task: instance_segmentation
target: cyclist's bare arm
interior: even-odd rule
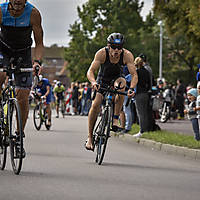
[[[55,99],[57,100],[58,98],[56,92],[54,94]]]
[[[130,74],[131,74],[132,78],[130,86],[130,88],[135,88],[137,84],[138,80],[138,76],[136,70],[136,68],[134,64],[134,58],[131,52],[125,49],[124,54],[124,62],[127,66]],[[136,93],[130,89],[128,92],[128,97],[131,97]]]
[[[132,76],[132,78],[130,88],[135,88],[137,84],[138,80],[138,76],[136,70],[136,68],[134,64],[134,58],[131,52],[127,50],[125,50],[124,53],[124,63],[127,65],[129,72]]]
[[[50,91],[50,86],[47,86],[47,91],[44,96],[47,97],[49,95]]]
[[[100,49],[95,55],[94,60],[93,60],[87,73],[87,77],[88,79],[91,83],[93,87],[97,84],[95,78],[95,73],[99,68],[101,64],[105,62],[106,54],[104,47],[103,49]]]
[[[33,8],[32,11],[31,15],[31,19],[30,19],[33,30],[34,37],[35,43],[35,52],[34,59],[37,60],[41,60],[43,55],[44,48],[43,41],[43,31],[41,23],[42,19],[41,18],[40,12],[35,8]]]

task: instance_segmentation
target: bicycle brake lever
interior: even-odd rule
[[[119,82],[118,86],[115,86],[115,89],[119,90],[124,89],[125,86],[120,87],[122,83],[123,82]]]

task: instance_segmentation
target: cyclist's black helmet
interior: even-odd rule
[[[107,41],[110,45],[111,44],[123,45],[124,43],[124,36],[120,33],[112,33],[108,36]]]
[[[140,52],[139,57],[143,59],[144,62],[146,62],[147,58],[145,57],[147,56],[142,53],[141,54]]]
[[[61,85],[61,82],[59,81],[58,80],[57,84],[60,88]]]

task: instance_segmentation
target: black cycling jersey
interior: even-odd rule
[[[108,84],[113,80],[115,80],[120,77],[123,76],[123,65],[124,67],[123,58],[124,53],[123,49],[121,55],[120,53],[120,58],[118,63],[115,64],[110,62],[109,54],[109,50],[108,47],[105,47],[106,53],[106,59],[104,63],[102,64],[98,73],[97,82],[101,84],[102,83],[108,83]]]
[[[19,17],[15,17],[11,16],[9,9],[9,2],[0,5],[2,14],[2,19],[0,37],[1,44],[9,48],[9,47],[13,49],[13,50],[24,49],[32,46],[32,40],[31,36],[32,32],[32,27],[30,23],[31,13],[32,13],[33,5],[27,2],[25,6],[24,11]]]

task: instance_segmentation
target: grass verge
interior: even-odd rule
[[[160,142],[165,144],[169,144],[177,146],[181,146],[190,148],[195,149],[200,149],[200,142],[196,141],[193,136],[184,135],[177,133],[175,133],[167,131],[164,131],[160,130],[162,131],[148,132],[144,133],[141,138],[143,138],[153,140],[157,142]],[[138,132],[139,132],[139,126],[135,124],[132,127],[131,131],[129,133],[133,135],[134,134]]]

